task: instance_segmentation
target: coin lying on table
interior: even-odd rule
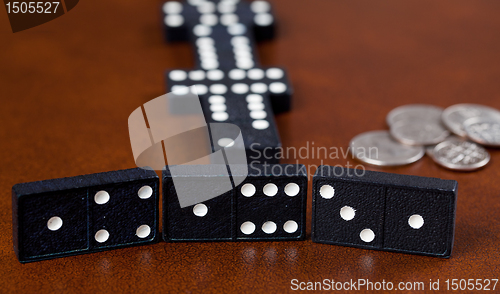
[[[438,164],[449,169],[461,171],[472,171],[484,167],[490,160],[490,155],[484,148],[479,145],[461,138],[451,137],[451,138],[435,146],[432,152],[426,153]]]
[[[408,120],[400,121],[391,126],[390,133],[396,140],[403,144],[417,146],[432,145],[437,144],[445,140],[450,134],[448,130],[446,129],[438,122],[430,120],[426,121]]]
[[[428,145],[430,146],[425,146],[425,154],[431,157],[433,156],[433,152],[436,145]]]
[[[431,105],[421,104],[412,104],[408,105],[404,105],[396,108],[389,112],[386,118],[386,121],[389,126],[391,126],[398,122],[406,120],[432,121],[439,122],[441,121],[441,117],[443,110],[442,108]]]
[[[476,104],[456,104],[445,109],[442,114],[442,120],[445,126],[451,131],[455,134],[463,137],[467,137],[467,133],[464,128],[465,121],[471,118],[491,118],[500,119],[500,111],[490,107]]]
[[[473,141],[480,144],[487,146],[494,147],[500,147],[500,117],[496,120],[491,118],[472,118],[467,120],[464,124],[464,128],[466,132],[468,137]]]
[[[396,166],[409,164],[417,161],[423,157],[425,153],[423,146],[409,146],[401,144],[394,140],[388,131],[371,131],[359,135],[353,138],[350,143],[350,150],[354,157],[363,162],[374,165],[381,166]]]

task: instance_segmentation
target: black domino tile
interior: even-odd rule
[[[457,192],[458,186],[457,181],[350,169],[338,167],[320,166],[313,179],[313,193],[312,238],[313,242],[364,248],[448,258],[451,254],[453,245]],[[349,221],[339,218],[339,210],[345,206],[349,206],[355,208],[355,217]],[[325,185],[331,185],[334,189],[334,196],[326,200],[321,194],[321,188]],[[360,232],[366,228],[371,229],[375,236],[371,241],[362,241]],[[414,217],[421,222],[411,222]]]
[[[13,210],[13,240],[15,252],[20,262],[29,262],[65,256],[95,252],[115,248],[154,243],[158,241],[159,217],[158,213],[159,195],[159,179],[154,171],[137,168],[124,170],[19,184],[13,186],[12,190]],[[95,200],[95,191],[108,190],[110,197],[108,202],[97,207]],[[105,242],[98,244],[94,241],[97,228],[109,229],[110,236]],[[145,185],[150,185],[153,194],[147,199],[138,198],[138,189]],[[142,238],[136,237],[137,228],[144,223],[150,227],[150,234]],[[55,216],[62,219],[62,226],[56,230],[49,230],[48,221]]]

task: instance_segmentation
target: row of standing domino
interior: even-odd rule
[[[154,243],[160,241],[159,224],[160,181],[155,171],[136,168],[81,176],[18,184],[13,187],[13,234],[14,250],[20,262],[28,262]],[[457,189],[457,181],[350,169],[320,165],[313,178],[311,235],[312,242],[448,258],[453,246]],[[308,180],[305,166],[294,164],[229,166],[223,165],[194,165],[168,166],[164,169],[162,179],[162,237],[167,242],[262,241],[297,241],[306,239],[306,227]],[[207,189],[219,191],[221,195],[184,208],[180,203],[186,189],[198,194]]]
[[[393,166],[409,164],[418,161],[426,153],[438,164],[449,169],[463,171],[472,171],[483,167],[491,160],[488,151],[482,146],[491,147],[500,147],[500,111],[491,107],[474,104],[457,104],[444,109],[435,106],[415,104],[402,106],[391,111],[387,116],[386,121],[390,127],[390,131],[376,131],[364,133],[353,138],[350,143],[351,150],[356,158],[369,164],[384,166]],[[373,152],[363,152],[372,148]]]

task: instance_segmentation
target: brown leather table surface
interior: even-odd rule
[[[441,291],[446,292],[445,279],[500,279],[500,150],[491,149],[492,161],[485,169],[471,173],[452,172],[439,167],[427,157],[412,165],[396,168],[365,167],[373,170],[457,180],[459,187],[454,250],[450,259],[444,259],[366,250],[312,243],[309,228],[307,240],[302,242],[164,243],[24,264],[17,262],[12,246],[11,187],[17,183],[135,167],[127,131],[127,119],[131,112],[144,103],[164,93],[163,71],[168,68],[191,68],[194,64],[189,44],[164,44],[160,23],[160,1],[86,0],[62,17],[43,25],[12,34],[5,11],[0,13],[0,292],[40,293],[51,292],[120,292],[205,293],[211,292],[276,293],[291,291],[291,279],[303,282],[330,279],[341,282],[366,278],[373,282],[424,282],[427,290],[429,279],[440,279]],[[444,107],[463,102],[479,103],[500,108],[500,1],[389,1],[275,0],[274,7],[280,24],[278,38],[258,46],[264,66],[282,66],[288,68],[295,91],[292,111],[275,117],[284,147],[318,146],[345,148],[353,136],[369,130],[386,129],[385,116],[394,107],[410,103],[426,103]],[[357,165],[353,158],[298,158],[299,162],[310,167],[310,173],[321,163],[332,165]],[[311,196],[309,190],[308,221],[310,226]],[[295,163],[295,158],[282,161]]]

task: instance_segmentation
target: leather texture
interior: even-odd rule
[[[472,173],[458,173],[439,167],[428,156],[413,165],[390,168],[363,166],[369,170],[457,180],[459,184],[454,245],[451,258],[445,259],[315,243],[310,240],[310,225],[304,242],[221,242],[159,243],[24,264],[18,262],[12,246],[12,218],[11,187],[18,183],[135,167],[126,121],[131,112],[146,102],[165,93],[163,71],[168,68],[195,68],[193,54],[189,43],[165,44],[162,35],[160,8],[164,1],[85,0],[62,17],[38,27],[12,34],[5,11],[0,12],[0,150],[2,166],[0,173],[0,290],[6,293],[131,293],[296,293],[289,288],[291,279],[302,281],[330,278],[339,281],[362,278],[372,281],[425,281],[441,279],[441,289],[433,293],[451,293],[443,288],[444,279],[498,277],[500,238],[498,233],[500,202],[500,151],[491,148],[492,162],[483,169]],[[276,39],[258,45],[259,58],[264,66],[286,66],[294,87],[293,110],[275,117],[284,148],[295,148],[297,156],[292,153],[281,162],[305,164],[311,179],[318,165],[359,165],[351,156],[306,156],[305,146],[347,148],[350,140],[362,132],[387,128],[384,116],[397,106],[412,103],[426,103],[444,107],[457,103],[473,102],[500,108],[499,92],[500,2],[484,0],[471,1],[399,0],[376,1],[272,0],[278,23]],[[309,188],[307,222],[311,223],[311,188]],[[302,157],[297,154],[303,146]]]

